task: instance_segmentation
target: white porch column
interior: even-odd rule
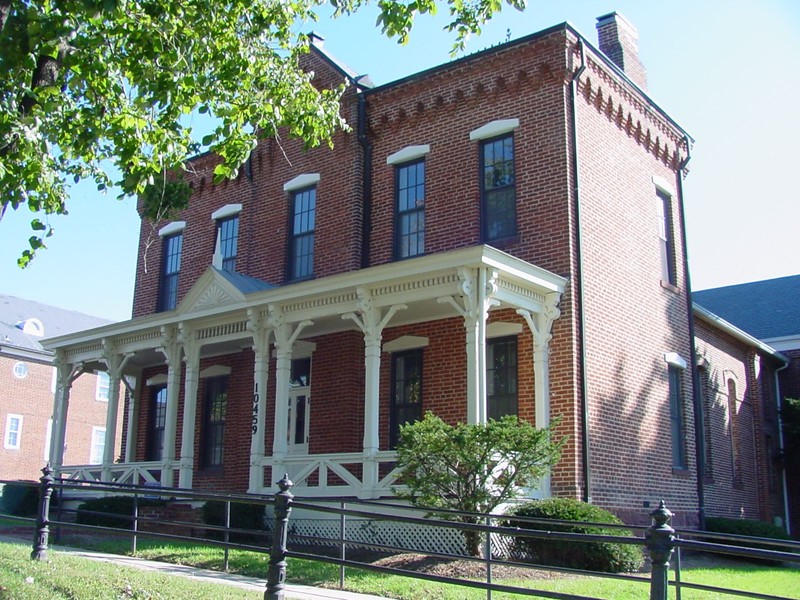
[[[123,441],[124,447],[124,462],[129,463],[134,462],[136,458],[136,447],[138,436],[138,420],[141,401],[141,395],[143,387],[142,382],[142,372],[139,368],[134,376],[129,376],[124,380],[129,392],[129,403],[127,409],[127,427]]]
[[[194,439],[197,408],[197,399],[199,379],[199,362],[201,345],[194,331],[185,324],[181,322],[180,327],[179,340],[183,349],[185,366],[184,395],[184,403],[180,457],[179,487],[188,489],[192,488],[195,448]]]
[[[254,365],[254,381],[252,415],[252,432],[250,456],[249,493],[259,493],[263,491],[264,485],[264,474],[263,459],[265,455],[265,440],[267,388],[268,382],[269,352],[270,336],[272,331],[260,310],[249,309],[248,314],[248,328],[251,332],[253,337]]]
[[[117,427],[119,411],[119,398],[121,386],[122,371],[130,356],[117,353],[112,341],[103,339],[102,359],[108,369],[109,381],[109,392],[106,410],[106,420],[104,449],[101,476],[102,481],[108,482],[112,480],[112,468],[115,461]]]
[[[550,423],[550,400],[549,359],[550,351],[549,344],[552,338],[551,330],[554,320],[560,316],[560,311],[555,305],[558,301],[559,296],[551,294],[547,298],[547,303],[543,312],[532,314],[523,308],[515,311],[524,318],[532,333],[534,344],[534,365],[535,423],[537,428],[547,427]],[[545,497],[550,496],[550,476],[546,475],[540,483],[540,488]]]
[[[73,382],[82,372],[82,364],[72,364],[67,362],[63,350],[57,350],[54,362],[57,372],[56,390],[54,400],[50,453],[50,464],[57,474],[63,463],[66,438],[66,430],[70,391]]]
[[[268,308],[269,315],[268,322],[274,333],[276,354],[276,374],[275,411],[273,440],[271,485],[275,485],[284,473],[284,463],[288,450],[288,413],[289,387],[291,372],[292,345],[305,327],[312,325],[313,321],[303,321],[297,324],[296,328],[292,332],[292,325],[286,322],[281,307],[271,304]]]
[[[461,280],[461,295],[463,306],[452,296],[437,298],[438,302],[451,304],[464,319],[466,339],[465,344],[467,363],[467,424],[485,423],[488,421],[486,376],[486,326],[489,308],[497,302],[492,298],[497,289],[495,282],[498,274],[494,271],[488,272],[483,268],[477,269],[459,268],[458,273]]]
[[[172,487],[174,481],[173,472],[175,457],[178,399],[180,385],[181,365],[181,355],[182,349],[178,340],[177,329],[173,326],[161,328],[162,338],[162,344],[159,349],[164,355],[168,366],[167,383],[167,393],[164,438],[162,458],[161,479],[160,483],[164,487]]]
[[[365,388],[363,458],[363,472],[361,497],[369,498],[373,496],[378,483],[378,469],[377,454],[380,448],[379,431],[380,362],[382,331],[397,311],[407,308],[406,305],[392,305],[382,317],[382,311],[374,306],[370,292],[364,288],[359,288],[357,292],[359,299],[358,304],[359,314],[353,313],[344,314],[341,318],[353,320],[364,334],[365,354]]]

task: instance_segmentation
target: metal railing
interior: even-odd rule
[[[279,482],[280,492],[271,496],[201,492],[172,488],[156,488],[114,483],[91,483],[53,478],[49,467],[45,467],[39,486],[39,504],[31,559],[46,559],[51,528],[69,527],[97,533],[113,532],[130,536],[134,554],[138,538],[147,537],[170,541],[191,541],[223,548],[224,568],[228,567],[228,549],[235,548],[270,554],[265,599],[283,599],[287,575],[287,557],[325,562],[339,566],[339,586],[344,587],[347,568],[355,568],[477,588],[485,590],[488,599],[495,592],[506,592],[539,597],[567,599],[587,597],[571,594],[511,585],[496,580],[493,571],[496,567],[507,566],[629,581],[636,585],[648,586],[650,600],[667,600],[669,587],[674,588],[674,598],[680,600],[682,590],[696,590],[775,600],[786,600],[785,597],[686,582],[681,578],[681,550],[800,564],[800,543],[686,530],[676,531],[670,525],[671,514],[663,503],[650,514],[653,524],[649,527],[535,519],[513,516],[513,528],[508,515],[463,513],[436,509],[435,516],[421,515],[420,510],[402,504],[350,499],[296,499],[291,492],[292,482],[286,477]],[[608,573],[525,562],[504,552],[503,539],[515,541],[529,539],[582,543],[596,542],[635,545],[645,549],[651,565],[650,578],[620,573]],[[409,529],[435,527],[439,531],[473,532],[482,538],[482,556],[426,549],[410,544],[387,543],[373,538],[354,540],[347,528],[355,520],[362,523],[381,523]],[[54,492],[87,492],[98,494],[133,496],[133,504],[129,529],[113,528],[75,523],[65,518],[69,511],[59,502],[57,518],[51,519],[50,503]],[[481,580],[465,579],[378,565],[361,559],[351,551],[355,548],[360,554],[365,551],[383,554],[414,552],[436,559],[453,559],[482,564],[485,575]],[[139,505],[142,498],[167,498],[171,501],[199,503],[211,500],[224,502],[224,525],[157,519],[140,514]],[[231,527],[231,506],[238,503],[270,506],[275,513],[270,532]],[[304,532],[290,525],[290,515],[295,508],[339,523],[335,535]],[[582,525],[620,531],[619,535],[576,533],[556,530],[560,527]],[[257,543],[234,542],[242,534],[253,536]],[[167,526],[186,530],[187,534],[165,532]],[[156,522],[160,524],[158,531],[141,528]],[[208,532],[214,532],[219,539],[208,539]],[[674,578],[669,577],[671,563],[674,569]],[[202,537],[191,530],[202,530]]]

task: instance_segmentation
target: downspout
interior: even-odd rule
[[[581,389],[581,426],[582,448],[583,501],[588,503],[592,502],[591,491],[591,480],[589,434],[589,415],[588,386],[586,372],[585,315],[583,298],[583,284],[582,241],[580,215],[580,202],[579,153],[577,127],[577,112],[576,101],[578,93],[578,80],[586,68],[585,49],[583,39],[579,37],[580,66],[575,72],[570,83],[571,119],[571,138],[573,154],[572,168],[573,172],[574,206],[576,237],[576,264],[575,291],[578,310],[580,351],[579,358],[579,373]]]
[[[688,332],[690,343],[690,366],[692,378],[692,389],[694,420],[695,446],[695,456],[697,480],[696,485],[698,501],[698,523],[700,530],[705,530],[705,498],[704,483],[706,475],[704,413],[703,415],[702,394],[697,369],[697,357],[695,341],[695,335],[694,316],[687,242],[685,216],[683,197],[683,172],[691,159],[690,142],[688,136],[684,137],[687,153],[685,158],[679,163],[677,172],[678,200],[681,231],[681,243],[684,255],[683,265],[685,284],[685,289],[688,317]]]
[[[783,506],[785,519],[783,524],[788,535],[792,536],[788,496],[788,488],[786,472],[785,452],[783,432],[782,411],[783,406],[779,378],[779,372],[789,367],[789,361],[774,371],[777,412],[778,424],[777,422],[778,434],[779,451],[781,459],[781,465]]]
[[[361,253],[361,268],[366,268],[370,266],[371,209],[372,197],[372,147],[367,134],[367,113],[366,100],[363,89],[358,91],[358,128],[357,137],[362,149],[362,226]]]

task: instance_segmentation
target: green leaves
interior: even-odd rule
[[[323,0],[223,0],[211,3],[204,0],[78,0],[70,2],[12,3],[8,18],[0,21],[0,189],[0,206],[16,209],[25,203],[34,213],[64,214],[70,184],[91,177],[102,190],[114,183],[122,195],[141,194],[165,172],[179,172],[188,158],[202,149],[217,153],[222,159],[215,171],[215,181],[234,176],[255,146],[257,136],[273,136],[280,131],[303,140],[307,148],[331,142],[335,131],[348,127],[339,113],[344,84],[332,90],[318,90],[299,64],[299,56],[308,50],[307,40],[298,31],[297,23],[315,20]],[[405,43],[417,15],[437,12],[436,0],[378,0],[380,28]],[[457,33],[456,48],[504,3],[500,0],[447,0],[452,20],[448,28]],[[220,125],[199,144],[192,140],[190,128],[181,117],[196,112],[214,117]],[[367,4],[369,0],[332,0],[337,15],[348,14]],[[26,265],[44,245],[41,234],[19,260]],[[118,181],[110,182],[107,172],[111,166],[122,174]],[[525,0],[504,0],[506,4],[521,8]]]

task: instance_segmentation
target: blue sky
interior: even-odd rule
[[[529,8],[522,14],[506,7],[498,18],[468,42],[468,53],[560,23],[568,20],[591,42],[596,44],[595,17],[617,10],[638,28],[640,57],[647,70],[650,96],[696,139],[685,187],[690,262],[694,290],[800,273],[800,251],[796,246],[800,224],[800,198],[791,176],[800,167],[797,64],[800,59],[800,3],[796,0],[549,0],[529,0]],[[130,316],[139,227],[133,199],[117,201],[114,193],[102,196],[89,184],[75,186],[70,196],[69,216],[49,218],[57,233],[28,269],[20,271],[14,262],[26,243],[31,215],[27,210],[8,211],[0,226],[0,292],[103,317],[123,320]],[[442,31],[446,15],[419,18],[408,45],[402,46],[382,37],[375,25],[374,9],[335,21],[325,17],[300,29],[316,31],[326,38],[325,48],[359,73],[368,73],[376,84],[382,84],[448,61],[453,36]]]

